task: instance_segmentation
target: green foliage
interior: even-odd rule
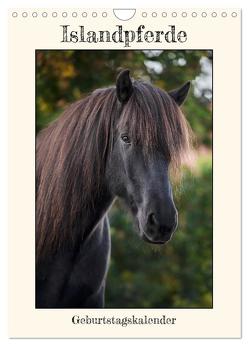
[[[182,108],[190,124],[196,139],[194,160],[192,169],[186,167],[183,171],[183,177],[180,185],[174,186],[175,200],[179,213],[179,227],[172,239],[166,246],[160,246],[150,245],[141,240],[136,233],[133,222],[128,212],[120,207],[120,201],[116,202],[110,213],[112,238],[112,249],[111,264],[108,276],[106,292],[106,307],[169,307],[174,308],[181,307],[212,307],[212,301],[212,157],[211,153],[212,139],[212,128],[211,99],[204,93],[211,90],[201,90],[198,86],[198,79],[205,74],[202,67],[202,62],[212,60],[210,51],[150,51],[116,50],[78,51],[38,51],[36,57],[36,118],[37,132],[59,116],[66,105],[83,97],[94,89],[114,84],[119,67],[130,68],[132,77],[145,79],[166,90],[177,88],[188,80],[194,81],[189,96]]]

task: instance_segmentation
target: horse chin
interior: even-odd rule
[[[146,242],[151,244],[160,245],[166,244],[171,238],[171,237],[170,235],[168,239],[158,240],[153,240],[148,237],[145,233],[144,231],[142,234],[142,239]]]

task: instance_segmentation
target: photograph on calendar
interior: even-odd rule
[[[35,209],[35,305],[36,309],[101,308],[154,309],[167,308],[190,309],[200,308],[213,309],[213,147],[212,143],[213,125],[212,105],[213,93],[213,51],[200,49],[174,50],[40,50],[35,50],[35,79],[36,129],[35,178],[36,186]]]

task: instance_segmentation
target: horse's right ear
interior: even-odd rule
[[[130,71],[127,69],[123,70],[122,70],[117,77],[116,84],[116,89],[118,100],[122,103],[123,103],[127,102],[132,94],[133,90],[132,82],[129,75]]]
[[[174,101],[179,105],[177,106],[181,106],[187,97],[190,87],[191,84],[190,81],[188,81],[181,87],[177,89],[173,90],[167,93],[174,99]]]

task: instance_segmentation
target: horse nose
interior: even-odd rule
[[[159,239],[164,239],[170,238],[171,235],[175,230],[177,226],[177,213],[174,213],[174,215],[168,218],[167,222],[164,221],[162,222],[157,214],[153,212],[149,212],[147,219],[146,232],[149,236],[156,240]]]
[[[160,220],[158,216],[153,212],[152,212],[148,214],[147,222],[147,226],[148,225],[155,228],[165,228],[165,230],[170,231],[174,230],[175,226],[176,228],[177,218],[177,213],[173,213],[175,214],[169,218],[173,220],[168,220],[168,222],[167,223],[163,222],[160,222]]]
[[[148,218],[148,225],[154,226],[158,225],[158,221],[155,215],[155,213],[149,213]]]

